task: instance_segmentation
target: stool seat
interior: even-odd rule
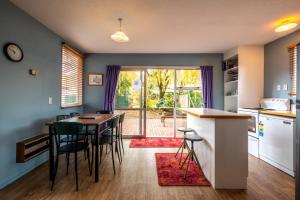
[[[204,139],[200,136],[195,134],[188,134],[190,135],[186,135],[185,138],[184,136],[185,140],[192,141],[201,141]]]
[[[179,127],[177,130],[181,132],[193,132],[193,129],[185,127]]]

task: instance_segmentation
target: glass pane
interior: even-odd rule
[[[173,118],[174,112],[173,113],[174,107],[174,70],[160,69],[147,69],[147,95],[146,115],[147,119],[146,120],[147,124],[146,131],[147,137],[174,137],[174,122]]]
[[[199,108],[203,107],[203,103],[202,92],[201,90],[177,90],[176,93],[176,103],[177,107],[176,112],[176,137],[182,137],[183,135],[181,132],[177,131],[177,128],[182,127],[186,127],[186,113],[180,111],[180,108]]]
[[[123,124],[123,135],[126,136],[139,136],[141,135],[141,131],[140,131],[142,127],[139,126],[141,126],[140,123],[142,111],[140,110],[115,110],[116,115],[117,114],[121,112],[125,112],[125,118]]]
[[[121,71],[119,77],[119,79],[117,87],[117,92],[115,101],[115,105],[116,109],[127,108],[141,108],[142,106],[142,88],[143,84],[142,82],[143,72],[139,71]]]
[[[200,70],[176,70],[176,83],[177,87],[201,87],[201,74]]]

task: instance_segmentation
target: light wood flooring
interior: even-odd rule
[[[276,199],[281,200],[294,199],[294,179],[266,163],[249,155],[249,165],[248,190],[215,190],[210,187],[200,187],[180,186],[162,187],[158,185],[154,152],[176,152],[176,149],[163,148],[159,149],[149,148],[145,149],[133,148],[128,148],[129,140],[125,140],[126,152],[120,167],[116,158],[117,173],[115,177],[113,174],[111,159],[111,154],[107,154],[102,163],[100,169],[100,182],[94,183],[94,176],[90,177],[88,173],[88,163],[83,159],[83,155],[80,156],[79,175],[79,191],[75,192],[75,178],[74,171],[73,158],[71,155],[69,175],[65,176],[65,163],[64,156],[61,156],[59,171],[56,183],[52,192],[50,190],[50,184],[48,180],[48,163],[44,164],[10,185],[0,191],[0,200],[20,200],[22,199],[35,200],[111,200],[116,199],[123,200],[199,200],[204,199],[208,200],[221,199],[227,200],[232,199],[240,200],[245,199],[274,200]]]

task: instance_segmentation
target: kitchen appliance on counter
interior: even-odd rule
[[[248,153],[258,158],[259,158],[259,117],[260,111],[265,110],[276,110],[285,111],[290,110],[290,100],[288,99],[276,98],[265,98],[260,101],[260,107],[254,108],[239,108],[238,111],[239,113],[244,114],[250,115],[251,117],[248,121]]]

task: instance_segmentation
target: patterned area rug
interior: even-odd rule
[[[155,153],[156,161],[158,179],[158,182],[160,186],[209,186],[211,185],[209,181],[207,180],[202,171],[203,170],[199,170],[199,169],[194,161],[191,161],[189,167],[186,179],[184,177],[185,173],[186,165],[181,169],[180,168],[178,162],[179,164],[179,154],[176,159],[175,157],[175,153]],[[188,155],[187,154],[183,154],[183,158],[184,158]]]
[[[131,139],[131,141],[129,147],[132,148],[179,148],[183,141],[183,139],[179,138],[143,138],[141,139]]]

